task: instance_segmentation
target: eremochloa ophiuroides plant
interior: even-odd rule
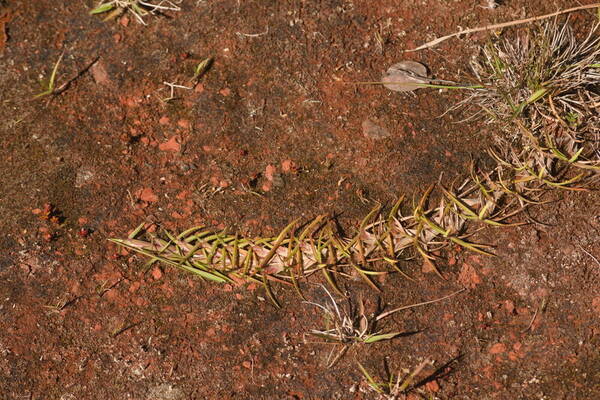
[[[468,89],[469,95],[459,106],[472,104],[479,108],[476,115],[486,115],[494,130],[495,147],[488,151],[497,164],[493,170],[484,171],[473,165],[464,181],[445,187],[438,184],[427,188],[420,199],[409,204],[401,199],[385,214],[378,206],[364,218],[352,236],[344,237],[339,234],[332,220],[323,215],[303,225],[295,219],[275,237],[251,239],[195,227],[176,235],[166,232],[161,236],[147,234],[141,240],[142,224],[127,239],[112,239],[115,243],[149,257],[152,262],[159,261],[216,282],[232,282],[242,279],[261,283],[274,303],[278,304],[270,285],[278,283],[293,286],[302,297],[301,281],[320,273],[335,292],[341,293],[337,283],[340,278],[357,276],[378,291],[374,278],[379,275],[394,272],[406,275],[400,267],[402,261],[417,258],[435,268],[435,254],[450,245],[456,245],[480,254],[491,255],[490,247],[470,240],[476,224],[496,227],[512,225],[506,220],[528,206],[539,202],[542,194],[551,189],[584,190],[600,171],[600,154],[598,148],[600,132],[600,38],[596,24],[584,38],[578,39],[568,24],[554,21],[534,26],[529,34],[502,38],[486,44],[471,64],[479,83]]]

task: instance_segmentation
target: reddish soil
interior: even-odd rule
[[[478,159],[492,132],[480,125],[454,123],[466,116],[459,113],[437,118],[462,95],[422,89],[414,94],[397,94],[380,87],[344,83],[377,80],[388,66],[406,57],[425,63],[438,78],[453,79],[467,71],[469,59],[486,34],[448,41],[432,50],[402,54],[404,50],[458,29],[546,13],[572,5],[571,1],[507,0],[497,10],[483,9],[478,1],[343,1],[182,0],[182,11],[147,18],[143,27],[130,15],[108,23],[88,14],[93,0],[71,1],[0,1],[0,212],[0,399],[376,399],[356,365],[360,361],[374,376],[385,377],[386,363],[392,371],[412,369],[426,358],[436,361],[419,375],[413,397],[430,395],[442,399],[600,399],[600,196],[595,192],[553,194],[553,203],[530,209],[531,218],[544,223],[480,232],[477,239],[495,245],[497,257],[487,259],[457,250],[444,255],[440,267],[447,281],[422,271],[418,262],[404,265],[416,282],[393,276],[382,282],[381,295],[359,282],[345,282],[352,299],[363,296],[372,311],[378,302],[389,308],[438,298],[465,286],[468,290],[448,300],[401,313],[383,321],[382,330],[407,332],[400,339],[368,345],[355,345],[331,370],[324,367],[331,347],[303,340],[307,330],[322,327],[324,319],[290,290],[275,287],[283,308],[276,310],[261,291],[207,283],[162,265],[144,271],[144,260],[114,246],[106,239],[123,236],[144,221],[175,232],[199,224],[255,236],[272,235],[295,217],[310,218],[322,213],[337,214],[342,227],[354,227],[376,202],[390,204],[399,193],[416,194],[440,178],[449,181],[464,174],[472,156]],[[193,90],[175,89],[175,100],[162,102],[170,94],[163,81],[186,85],[196,65],[210,55],[215,63]],[[32,100],[62,53],[56,87],[72,80],[62,93]],[[367,119],[389,131],[387,139],[364,137],[361,126]],[[320,303],[327,300],[317,280],[305,286],[307,297]],[[594,16],[584,12],[572,18],[590,22]]]

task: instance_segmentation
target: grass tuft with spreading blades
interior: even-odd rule
[[[500,130],[494,137],[496,144],[491,154],[504,174],[517,175],[519,193],[555,188],[582,190],[588,178],[600,170],[600,81],[600,24],[595,24],[583,38],[578,39],[569,24],[553,21],[533,26],[528,34],[505,38],[488,43],[477,57],[472,60],[472,68],[478,80],[486,88],[472,91],[470,96],[461,103],[473,105],[479,109],[474,116],[486,114],[487,120]]]
[[[182,1],[172,0],[174,1],[162,0],[158,2],[154,1],[134,0],[110,0],[108,1],[103,1],[90,11],[90,15],[101,14],[106,14],[104,21],[110,20],[118,17],[128,11],[137,19],[139,23],[146,25],[146,24],[143,18],[149,14],[154,14],[166,11],[179,11],[182,9],[177,5]]]
[[[391,332],[383,333],[376,330],[377,317],[368,318],[365,312],[365,306],[361,299],[356,307],[349,298],[347,298],[348,306],[342,309],[328,290],[324,286],[323,288],[330,300],[324,305],[306,301],[305,303],[316,306],[323,314],[326,327],[323,329],[313,329],[309,331],[309,334],[320,339],[325,343],[334,345],[328,357],[327,367],[330,368],[343,356],[352,345],[360,343],[365,344],[370,344],[393,339],[402,334],[402,332]],[[342,346],[338,353],[334,357],[337,345]]]
[[[600,101],[600,94],[598,86],[600,79],[600,46],[599,25],[594,25],[582,40],[578,40],[569,24],[554,21],[539,25],[534,25],[530,33],[523,35],[516,32],[514,37],[508,37],[490,42],[483,47],[481,53],[471,61],[471,66],[478,80],[485,88],[475,91],[465,102],[474,104],[489,115],[491,121],[503,123],[506,130],[513,132],[514,119],[519,119],[531,130],[535,132],[552,122],[562,125],[566,129],[576,130],[580,132],[600,129],[600,118],[597,113],[591,113]]]
[[[358,363],[358,367],[365,378],[370,388],[377,393],[380,400],[394,400],[407,399],[406,395],[408,391],[411,391],[411,386],[413,383],[416,376],[418,376],[427,365],[432,365],[433,363],[428,360],[424,360],[413,370],[405,373],[399,372],[395,377],[393,373],[391,373],[387,381],[378,381],[373,377],[371,375],[362,364]],[[419,398],[423,398],[432,399],[432,396],[425,397],[419,396]]]

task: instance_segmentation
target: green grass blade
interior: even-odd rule
[[[115,5],[111,3],[105,3],[101,4],[89,12],[90,15],[99,14],[107,12],[115,8]]]
[[[359,367],[359,368],[366,379],[370,387],[372,387],[377,393],[384,394],[384,390],[380,387],[383,385],[377,383],[364,367],[363,367],[361,363],[357,363]]]
[[[368,344],[386,340],[390,340],[402,334],[402,332],[391,332],[393,333],[380,334],[370,335],[362,341],[365,343],[369,343]]]
[[[494,254],[485,250],[484,250],[479,247],[484,247],[483,245],[467,242],[457,237],[449,237],[450,240],[455,243],[467,249],[480,254],[488,256],[493,256]]]
[[[134,229],[128,236],[128,239],[135,239],[135,238],[142,230],[145,224],[145,222],[142,222],[139,226]]]
[[[52,94],[54,91],[55,85],[55,81],[58,68],[64,55],[64,51],[60,56],[53,68],[52,73],[51,73],[47,87],[47,90],[34,96],[33,98],[35,99],[44,96]]]
[[[274,295],[272,291],[269,283],[267,278],[267,274],[263,273],[262,274],[262,280],[266,293],[272,302],[278,309],[282,307]]]
[[[196,66],[192,80],[197,80],[201,78],[210,68],[213,62],[213,57],[208,57]]]

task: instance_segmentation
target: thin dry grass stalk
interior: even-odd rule
[[[465,29],[433,40],[411,50],[406,50],[406,52],[413,52],[433,47],[449,39],[463,35],[475,33],[490,30],[496,30],[543,20],[574,12],[600,7],[600,3],[593,3],[595,4],[584,5],[557,11],[552,13],[539,16],[510,21],[507,22],[480,27]]]
[[[411,387],[415,379],[423,370],[428,365],[433,365],[432,361],[425,359],[413,370],[406,373],[398,372],[395,377],[392,372],[386,381],[377,381],[366,369],[362,364],[358,363],[358,367],[365,378],[369,387],[379,395],[378,399],[385,400],[395,400],[406,399],[406,393],[415,387]]]

